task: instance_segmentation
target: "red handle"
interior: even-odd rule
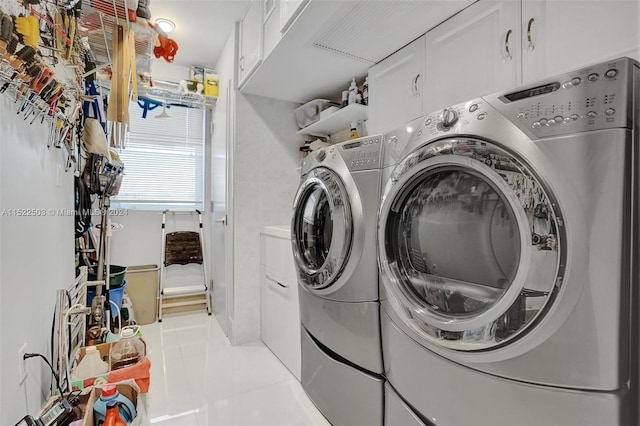
[[[54,76],[54,71],[47,67],[39,78],[34,80],[36,82],[31,87],[34,92],[40,93],[45,86],[48,85],[51,80]]]

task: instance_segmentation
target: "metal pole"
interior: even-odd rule
[[[111,322],[112,314],[111,316],[110,290],[110,246],[110,239],[109,234],[111,230],[108,216],[108,212],[110,207],[110,196],[103,196],[104,208],[103,206],[102,213],[103,216],[102,221],[104,224],[100,233],[104,235],[105,253],[104,251],[105,265],[105,318],[106,328],[111,331]]]

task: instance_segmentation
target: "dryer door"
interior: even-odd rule
[[[490,142],[472,138],[457,138],[433,142],[412,152],[394,170],[385,189],[379,227],[379,254],[384,285],[390,304],[407,326],[438,346],[464,351],[484,350],[500,346],[520,336],[543,316],[556,296],[561,282],[563,228],[556,204],[549,192],[526,164],[504,149]]]
[[[294,201],[294,211],[292,221],[292,240],[295,263],[300,282],[313,291],[322,292],[334,284],[343,270],[350,253],[353,229],[350,204],[344,184],[337,174],[326,168],[320,167],[311,170],[299,188]]]

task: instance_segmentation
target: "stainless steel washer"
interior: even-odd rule
[[[298,273],[300,310],[302,326],[302,385],[310,397],[332,424],[382,425],[384,384],[380,334],[380,319],[377,256],[375,243],[380,190],[382,136],[375,135],[334,145],[311,154],[302,164],[302,180],[295,198],[292,225],[292,240],[295,263]]]
[[[603,425],[638,424],[638,326],[639,162],[640,66],[626,57],[453,106],[385,135],[385,173],[378,239],[382,289],[382,334],[386,377],[403,401],[427,424],[448,425]],[[398,420],[386,416],[388,425]]]

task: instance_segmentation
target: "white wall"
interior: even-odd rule
[[[260,232],[265,225],[288,225],[291,220],[292,203],[299,181],[300,154],[298,149],[302,138],[296,135],[297,127],[293,113],[298,104],[236,92],[236,120],[235,125],[233,197],[234,201],[234,313],[233,344],[239,344],[260,339]]]
[[[0,425],[13,425],[27,413],[36,415],[49,392],[50,372],[41,360],[35,358],[27,360],[28,378],[22,385],[18,385],[18,350],[26,342],[28,352],[39,352],[50,358],[49,341],[57,289],[67,288],[74,282],[74,216],[59,216],[49,213],[49,209],[74,209],[73,174],[58,171],[58,165],[65,167],[64,150],[46,148],[48,126],[37,123],[30,125],[16,115],[14,103],[6,96],[0,96],[0,208],[5,213],[0,218]],[[46,215],[37,217],[12,216],[7,212],[11,209],[47,209]]]

